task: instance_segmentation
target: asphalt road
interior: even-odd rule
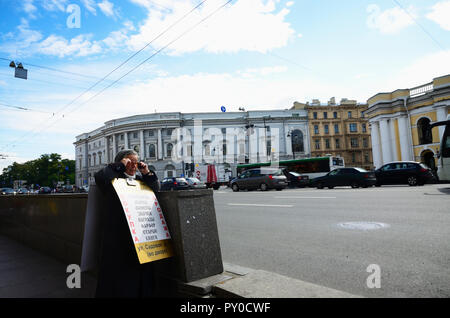
[[[234,193],[229,189],[214,190],[214,199],[223,261],[256,269],[263,269],[305,281],[368,297],[450,297],[450,184],[436,184],[416,187],[402,186],[384,186],[379,188],[353,189],[346,187],[319,190],[311,188],[261,192],[255,191]],[[380,280],[376,279],[377,270],[366,271],[370,264],[376,264],[375,268],[380,270]]]

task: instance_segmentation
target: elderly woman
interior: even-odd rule
[[[122,150],[116,156],[114,162],[110,164],[95,174],[95,182],[103,196],[102,205],[105,211],[102,217],[103,228],[101,253],[97,284],[96,297],[147,297],[152,296],[153,276],[152,263],[140,264],[121,203],[113,187],[111,181],[116,178],[131,178],[143,181],[155,192],[159,191],[159,182],[155,173],[143,162],[138,162],[138,154],[132,150]],[[140,173],[136,175],[138,169]]]

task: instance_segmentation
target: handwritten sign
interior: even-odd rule
[[[141,264],[154,261],[173,256],[173,249],[170,241],[171,237],[163,214],[156,197],[153,191],[144,183],[138,180],[129,181],[123,178],[113,179],[112,184],[119,197],[121,203],[126,217],[139,260]]]

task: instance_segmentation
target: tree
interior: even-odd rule
[[[0,176],[0,186],[5,187],[12,187],[14,180],[26,180],[28,185],[34,184],[37,185],[54,187],[60,181],[66,183],[67,179],[71,185],[75,182],[75,160],[61,159],[61,155],[55,153],[50,154],[44,154],[40,156],[40,158],[26,162],[22,164],[15,162],[11,165],[3,169],[3,172]]]

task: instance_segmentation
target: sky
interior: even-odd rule
[[[64,158],[74,159],[76,136],[100,127],[108,120],[140,114],[160,112],[220,112],[221,106],[226,106],[227,111],[250,110],[289,109],[295,101],[307,102],[317,98],[324,104],[332,97],[354,99],[361,103],[377,93],[415,87],[430,82],[437,77],[450,74],[450,0],[291,0],[8,0],[0,0],[0,172],[15,161],[20,163],[37,158],[46,153],[59,153]],[[14,68],[9,67],[11,60],[28,70],[28,79],[14,78]]]

